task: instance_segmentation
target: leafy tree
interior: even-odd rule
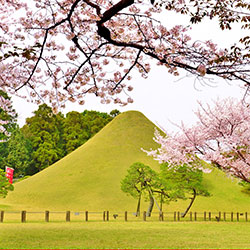
[[[120,111],[117,109],[115,109],[111,111],[110,114],[112,117],[115,117],[120,114]]]
[[[209,106],[205,107],[200,103],[200,108],[196,113],[199,120],[197,124],[192,127],[188,128],[183,125],[180,126],[182,133],[173,135],[167,134],[166,138],[158,133],[155,134],[156,141],[160,144],[160,148],[156,151],[153,151],[148,154],[152,155],[161,162],[169,162],[172,166],[185,163],[191,167],[195,165],[199,168],[203,168],[202,161],[197,161],[198,156],[204,160],[210,162],[216,167],[226,172],[231,174],[244,181],[250,183],[250,110],[247,105],[232,98],[229,98],[221,101],[217,100],[214,104],[214,107]]]
[[[12,132],[8,142],[8,146],[7,151],[8,149],[8,155],[6,158],[6,165],[14,169],[14,176],[17,177],[26,175],[29,165],[31,161],[31,147],[30,143],[32,143],[27,139],[25,139],[19,127],[17,126],[15,130]]]
[[[150,168],[150,167],[143,164],[144,163],[136,162],[129,167],[128,172],[124,179],[121,182],[121,190],[126,193],[130,195],[134,198],[138,198],[138,203],[136,213],[137,217],[140,213],[140,209],[141,197],[147,195],[150,201],[150,202],[147,213],[147,216],[150,216],[153,208],[154,203],[154,199],[152,189],[155,185],[157,181],[157,173]]]
[[[137,217],[140,213],[140,208],[141,198],[143,197],[149,200],[149,206],[147,212],[147,216],[150,216],[155,202],[160,212],[162,208],[163,203],[168,203],[172,201],[176,201],[179,199],[191,199],[190,203],[185,211],[182,216],[185,217],[185,216],[191,207],[196,197],[200,195],[203,196],[208,196],[210,195],[208,191],[202,182],[202,171],[195,168],[191,168],[186,165],[178,166],[169,168],[168,164],[162,164],[160,173],[158,173],[153,170],[148,166],[144,165],[143,163],[137,162],[130,166],[125,177],[121,182],[121,190],[126,193],[130,195],[134,198],[138,199],[138,202],[136,212]],[[157,200],[160,201],[160,206],[158,205]]]
[[[203,174],[202,170],[196,168],[192,168],[186,165],[186,164],[169,168],[169,165],[166,163],[161,165],[160,179],[164,185],[171,186],[171,189],[175,192],[175,196],[180,199],[187,199],[187,195],[190,200],[190,203],[185,211],[182,215],[183,218],[188,212],[193,204],[196,197],[199,196],[203,196],[207,197],[211,195],[206,188],[203,183]]]
[[[113,119],[109,114],[102,112],[94,111],[90,111],[86,110],[81,114],[83,115],[83,119],[88,132],[87,131],[89,138],[90,138],[98,132]]]
[[[71,152],[84,143],[89,139],[88,127],[84,120],[84,116],[80,113],[75,111],[73,111],[66,114],[66,117],[63,122],[64,133],[63,136],[65,143],[65,147],[66,153],[70,153]]]
[[[70,112],[66,114],[66,117],[63,122],[63,136],[65,143],[65,148],[67,154],[71,152],[84,143],[98,132],[107,124],[114,118],[107,113],[95,111],[91,111],[85,110],[82,114],[75,111]]]
[[[127,82],[131,79],[131,71],[137,71],[144,79],[149,74],[152,58],[159,66],[164,65],[169,74],[178,75],[180,68],[194,75],[199,79],[205,76],[215,76],[229,80],[239,80],[249,89],[250,84],[249,65],[249,35],[243,35],[242,39],[230,48],[220,49],[212,41],[196,42],[188,34],[189,30],[188,26],[209,19],[218,20],[219,26],[222,30],[232,28],[232,24],[237,22],[242,24],[242,29],[248,30],[250,26],[249,11],[250,5],[247,1],[241,0],[236,1],[230,0],[223,1],[177,0],[142,1],[128,0],[113,1],[81,0],[66,0],[60,1],[30,0],[29,5],[23,0],[18,1],[2,1],[0,8],[1,19],[0,23],[1,35],[0,39],[1,53],[1,71],[0,86],[10,91],[14,90],[18,93],[21,89],[26,88],[30,89],[30,97],[38,102],[43,98],[48,98],[55,110],[57,105],[63,106],[66,100],[84,104],[86,93],[91,93],[100,98],[102,103],[112,102],[124,105],[134,101],[125,94],[133,89]],[[183,26],[166,27],[160,23],[162,9],[167,12],[173,12],[190,17],[190,22]],[[20,15],[14,15],[17,10]]]
[[[30,140],[32,149],[31,158],[32,160],[29,167],[29,173],[27,174],[32,174],[45,168],[52,164],[64,156],[63,143],[63,117],[60,113],[56,115],[52,113],[52,108],[51,108],[45,104],[39,106],[38,110],[34,112],[34,116],[26,119],[26,123],[22,129],[25,138]]]
[[[14,186],[11,184],[9,182],[8,177],[7,179],[6,174],[1,168],[0,171],[0,197],[5,198],[7,196],[8,192],[8,191],[12,191],[14,190]]]

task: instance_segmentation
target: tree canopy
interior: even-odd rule
[[[11,127],[11,132],[7,140],[0,144],[0,168],[4,169],[5,165],[15,169],[14,173],[15,177],[19,178],[22,176],[31,175],[51,165],[57,161],[83,144],[92,137],[108,123],[113,119],[114,115],[111,114],[119,114],[118,110],[111,111],[110,114],[96,111],[91,111],[85,110],[81,113],[74,111],[68,112],[65,117],[62,113],[53,114],[52,108],[45,104],[43,104],[38,107],[33,116],[26,119],[25,125],[21,128],[15,123],[10,122],[5,126]]]
[[[0,87],[5,91],[22,96],[28,96],[39,104],[43,98],[51,102],[54,112],[58,107],[63,107],[67,100],[84,104],[86,94],[91,93],[99,97],[102,103],[108,103],[112,102],[124,105],[134,101],[126,94],[134,88],[130,83],[132,71],[136,71],[145,79],[150,71],[152,59],[159,65],[163,65],[170,74],[178,75],[181,68],[200,78],[209,75],[229,80],[238,80],[245,84],[248,91],[250,85],[249,62],[250,55],[249,50],[250,39],[248,35],[244,36],[238,41],[232,41],[232,48],[220,48],[212,41],[194,41],[189,35],[189,26],[207,19],[216,19],[221,29],[231,29],[233,23],[241,23],[241,28],[247,31],[250,27],[250,21],[249,14],[250,4],[243,0],[234,1],[230,0],[223,1],[199,0],[161,0],[157,1],[125,0],[110,1],[104,0],[33,0],[28,3],[24,0],[1,1],[0,14],[0,27],[1,31],[0,40],[1,53],[0,58]],[[171,11],[190,17],[190,22],[183,26],[177,24],[173,27],[166,27],[160,22],[163,12]],[[28,91],[26,95],[22,90]]]
[[[210,194],[202,182],[203,178],[203,174],[201,170],[187,165],[186,164],[177,166],[170,168],[167,163],[161,165],[160,172],[153,171],[150,167],[139,162],[136,162],[129,167],[127,174],[121,182],[121,190],[139,200],[138,201],[136,212],[137,217],[140,213],[140,205],[142,196],[146,201],[150,200],[147,215],[150,216],[155,202],[161,212],[162,210],[163,203],[168,203],[172,201],[176,201],[179,199],[188,199],[192,200],[183,214],[183,218],[191,207],[197,195],[198,196],[209,196]],[[160,205],[156,202],[158,201]]]
[[[167,136],[163,136],[156,132],[155,135],[155,141],[161,146],[157,150],[149,152],[149,155],[155,156],[155,159],[161,162],[167,162],[173,166],[184,163],[190,166],[195,166],[198,168],[204,168],[202,162],[198,159],[200,158],[211,163],[216,167],[239,178],[244,181],[250,183],[250,108],[244,103],[231,98],[215,101],[213,106],[200,103],[200,107],[196,114],[198,118],[198,123],[189,128],[183,124],[180,127],[181,132],[174,134],[166,132]]]

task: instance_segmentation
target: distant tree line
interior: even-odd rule
[[[34,113],[34,116],[26,119],[25,125],[21,128],[18,125],[16,121],[16,116],[14,117],[8,115],[0,109],[0,119],[4,119],[9,121],[7,129],[10,134],[9,138],[0,144],[0,169],[4,169],[5,165],[15,169],[14,176],[15,178],[28,175],[32,175],[46,168],[62,158],[83,144],[92,137],[114,118],[114,117],[120,113],[118,110],[112,110],[109,114],[102,112],[85,110],[85,111],[81,113],[74,111],[68,112],[65,117],[62,113],[55,114],[52,112],[52,108],[43,103]],[[5,135],[0,134],[3,138]]]

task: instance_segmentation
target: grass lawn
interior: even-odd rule
[[[147,249],[154,248],[160,249],[167,248],[192,249],[199,248],[207,249],[212,248],[237,249],[242,248],[249,249],[250,245],[250,223],[242,222],[174,222],[87,222],[55,223],[57,222],[47,223],[4,223],[0,224],[0,249],[9,249],[13,248],[24,249],[31,248],[35,249],[48,248],[53,249],[57,248],[64,249],[70,248],[75,249],[79,248],[83,249],[90,248],[92,249],[119,248]]]

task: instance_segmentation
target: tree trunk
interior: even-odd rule
[[[140,210],[141,196],[141,192],[138,200],[138,201],[136,213],[136,217],[140,216]]]
[[[150,202],[147,212],[146,216],[149,217],[151,216],[151,213],[153,209],[154,204],[154,200],[152,195],[148,196],[150,197]]]
[[[161,196],[163,196],[161,192],[161,194],[160,207],[160,212],[162,212],[163,202],[163,197]]]
[[[185,211],[182,215],[181,217],[184,218],[190,209],[195,199],[197,194],[196,195],[196,191],[193,187],[193,198],[192,196],[191,201],[189,205]]]

